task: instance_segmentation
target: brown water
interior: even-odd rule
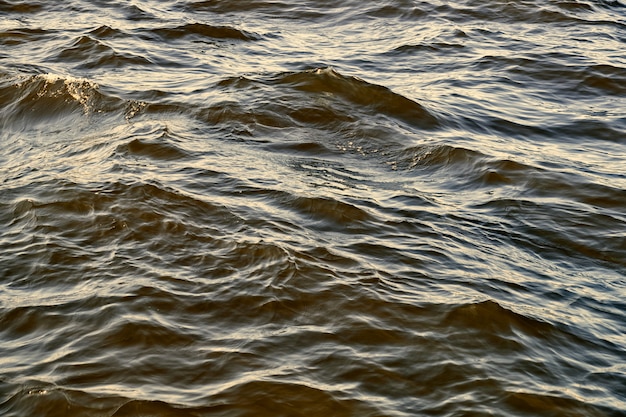
[[[0,415],[5,416],[612,416],[626,416],[626,4],[621,0],[406,1],[167,1],[71,0],[67,2],[0,0]]]

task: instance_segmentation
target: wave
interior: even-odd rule
[[[565,257],[571,260],[578,259],[586,259],[600,264],[613,265],[613,268],[622,269],[626,264],[620,255],[626,247],[623,241],[615,231],[623,228],[626,221],[617,214],[609,215],[598,215],[593,208],[573,204],[563,205],[551,205],[540,201],[526,200],[497,199],[484,205],[503,213],[508,217],[516,220],[518,229],[513,236],[515,241],[536,251],[548,259],[557,259]]]
[[[35,13],[40,11],[44,6],[36,1],[32,2],[28,2],[4,0],[0,0],[0,11],[8,13]]]
[[[599,19],[596,13],[602,8],[620,8],[620,2],[570,1],[558,1],[544,2],[521,0],[492,3],[479,0],[458,2],[453,5],[436,2],[421,2],[418,6],[407,7],[399,2],[393,2],[367,10],[365,14],[379,18],[400,18],[412,21],[426,19],[430,19],[434,16],[458,23],[466,23],[474,21],[481,21],[493,23],[559,24],[580,24],[618,26],[616,22]]]
[[[294,4],[293,2],[269,1],[262,0],[246,1],[211,1],[201,0],[185,2],[181,5],[181,9],[192,13],[205,12],[209,12],[217,14],[232,14],[236,13],[245,14],[251,13],[264,15],[273,18],[279,17],[291,20],[310,21],[315,21],[321,19],[327,20],[336,17],[341,17],[345,18],[346,7],[341,7],[331,2],[323,4],[309,5]]]
[[[134,66],[151,65],[152,63],[149,59],[140,56],[124,53],[118,53],[115,49],[88,35],[84,35],[77,39],[68,47],[64,48],[56,55],[55,60],[66,63],[73,62],[77,63],[77,69],[85,69],[113,67]]]
[[[392,125],[406,126],[411,129],[428,130],[435,129],[439,124],[439,119],[419,103],[394,92],[383,86],[369,83],[355,77],[345,76],[330,68],[323,68],[296,72],[250,76],[229,77],[217,82],[214,86],[221,92],[220,97],[228,97],[205,107],[187,108],[186,113],[221,130],[226,138],[259,142],[270,142],[277,148],[299,144],[282,142],[282,138],[295,129],[314,129],[320,131],[334,132],[332,136],[316,135],[319,140],[309,142],[330,150],[355,150],[360,153],[377,153],[385,140],[387,145],[397,142],[401,128]]]
[[[128,139],[124,139],[123,143],[118,145],[113,156],[116,158],[131,158],[144,157],[156,160],[179,160],[191,157],[193,153],[175,144],[181,140],[173,135],[168,127],[157,126],[155,127],[148,125],[147,129],[140,126],[133,130]]]
[[[272,13],[283,10],[288,10],[292,7],[286,3],[274,1],[257,0],[251,1],[212,1],[201,0],[195,1],[184,2],[182,6],[183,9],[193,12],[209,11],[217,13],[249,12],[253,11],[266,10]]]
[[[120,396],[98,394],[42,382],[30,382],[23,384],[23,389],[15,394],[0,407],[4,414],[11,417],[25,414],[36,415],[44,414],[51,409],[63,409],[67,413],[79,415],[90,415],[95,414],[108,417],[130,417],[138,415],[149,415],[157,417],[164,417],[174,415],[182,417],[196,417],[200,415],[248,415],[252,413],[256,415],[268,415],[268,410],[272,410],[272,414],[292,414],[294,407],[313,410],[340,416],[348,416],[356,414],[367,416],[379,415],[374,408],[359,401],[344,398],[321,388],[312,387],[304,383],[293,383],[265,381],[250,381],[225,390],[220,396],[213,399],[203,406],[189,406],[161,400],[137,399]]]
[[[0,45],[12,46],[44,40],[56,34],[57,32],[52,30],[29,28],[16,28],[18,29],[3,30],[0,34]]]
[[[98,84],[83,78],[66,77],[53,74],[24,75],[12,76],[6,75],[0,86],[0,90],[4,98],[2,103],[4,108],[1,113],[5,123],[17,119],[42,120],[59,117],[78,112],[85,114],[89,114],[119,110],[124,104],[123,100],[101,93]]]
[[[394,48],[391,52],[392,55],[397,54],[418,54],[431,52],[444,53],[448,53],[451,51],[458,52],[462,51],[468,48],[464,45],[459,43],[433,42],[428,42],[430,43],[418,44],[404,45]]]
[[[101,412],[119,416],[143,410],[155,414],[216,412],[244,413],[292,409],[295,400],[305,410],[344,410],[346,414],[384,415],[391,411],[443,413],[447,409],[476,411],[480,404],[449,402],[450,396],[479,395],[496,402],[536,388],[518,378],[531,372],[538,386],[564,387],[554,376],[573,371],[567,363],[545,371],[541,349],[548,346],[552,352],[594,351],[594,359],[618,356],[620,348],[547,315],[538,307],[487,298],[431,299],[432,293],[454,284],[452,276],[442,276],[437,250],[453,264],[459,261],[436,243],[455,238],[453,231],[439,232],[435,227],[381,228],[378,224],[391,217],[381,202],[368,210],[366,202],[303,195],[265,188],[247,189],[232,184],[224,173],[196,168],[185,172],[192,182],[204,181],[208,195],[195,195],[155,182],[78,184],[60,180],[52,184],[28,184],[30,202],[20,198],[0,207],[3,215],[13,212],[10,230],[31,235],[34,242],[15,252],[3,253],[6,270],[13,278],[7,292],[24,294],[17,305],[0,309],[2,337],[26,341],[44,334],[49,348],[42,351],[32,344],[33,377],[55,373],[54,385],[10,380],[12,390],[0,404],[5,415],[18,415],[47,406],[64,405],[65,398],[80,413],[97,404]],[[430,250],[420,263],[410,262],[393,274],[380,270],[382,258],[397,264],[411,255],[401,245],[417,246],[418,236]],[[567,394],[549,397],[543,392],[537,401],[557,401],[562,412],[583,408],[602,416],[603,408],[571,400]],[[454,163],[485,162],[485,156],[461,150],[449,150]],[[579,365],[601,381],[612,377],[587,358]],[[417,211],[396,216],[406,221],[429,223],[430,213]],[[250,210],[239,209],[234,196],[244,190]],[[503,161],[502,166],[511,172],[529,170],[525,165]],[[31,271],[23,270],[24,255],[33,262]],[[458,288],[484,285],[477,279]],[[372,395],[386,398],[383,404],[371,401]],[[397,235],[392,241],[383,239],[387,231]],[[516,290],[528,291],[527,285],[517,284]],[[427,398],[423,403],[411,402],[415,398]],[[448,158],[433,159],[437,165]],[[314,232],[323,238],[309,239]]]
[[[626,82],[626,68],[610,65],[574,65],[570,63],[547,60],[543,57],[534,56],[526,58],[516,58],[510,59],[494,57],[485,57],[485,61],[489,65],[505,66],[509,72],[523,77],[518,79],[527,83],[531,80],[542,83],[559,81],[559,87],[564,91],[574,89],[579,94],[586,94],[604,95],[608,94],[623,95]]]
[[[276,81],[280,84],[287,85],[297,90],[312,94],[321,98],[335,96],[359,107],[360,111],[367,110],[378,112],[397,119],[414,126],[422,128],[435,128],[439,124],[437,118],[421,105],[414,101],[394,92],[383,86],[369,83],[356,77],[342,75],[333,69],[329,67],[284,75]]]
[[[184,25],[168,28],[159,28],[150,30],[152,33],[166,40],[173,40],[190,36],[198,38],[227,39],[245,41],[253,41],[261,39],[259,35],[242,30],[234,28],[230,26],[217,26],[201,23],[189,23]]]
[[[139,139],[134,139],[126,145],[118,147],[118,152],[127,152],[131,155],[136,156],[144,156],[156,159],[163,159],[167,160],[180,159],[185,157],[186,153],[175,146],[165,143],[152,143],[143,141]]]
[[[89,127],[94,128],[102,121],[102,117],[108,116],[112,117],[112,126],[121,122],[130,122],[132,119],[159,114],[184,114],[192,117],[197,110],[192,106],[182,103],[168,103],[166,99],[167,93],[157,90],[152,90],[130,94],[105,86],[86,78],[50,73],[40,73],[33,75],[18,72],[0,74],[0,104],[4,107],[0,108],[0,122],[7,128],[17,131],[25,129],[68,129],[75,125],[77,120]],[[107,61],[108,65],[123,65],[127,58],[113,57],[109,54],[110,50],[106,49],[104,55],[93,59]],[[142,60],[142,64],[150,62]],[[88,65],[81,60],[76,61]]]
[[[107,25],[102,25],[88,32],[88,34],[97,38],[102,39],[108,39],[123,38],[128,36],[128,34],[122,30],[111,27]]]
[[[491,300],[453,305],[438,304],[404,305],[367,296],[367,291],[346,286],[312,294],[292,294],[325,309],[313,313],[320,323],[334,323],[334,327],[302,324],[280,329],[274,317],[272,326],[249,320],[264,297],[252,298],[226,292],[217,300],[186,294],[178,295],[151,287],[138,288],[132,297],[98,301],[109,306],[100,319],[83,327],[84,334],[73,341],[64,358],[51,353],[51,363],[40,363],[39,368],[53,367],[59,377],[57,383],[45,383],[29,380],[15,384],[0,406],[5,415],[18,415],[41,408],[64,405],[77,412],[93,413],[92,407],[111,416],[148,412],[154,415],[213,413],[223,411],[238,414],[284,411],[288,415],[296,404],[304,410],[363,415],[378,415],[400,410],[408,414],[426,411],[442,415],[447,409],[477,411],[485,401],[535,413],[545,411],[544,406],[567,413],[583,409],[590,415],[613,415],[617,409],[591,405],[578,399],[577,388],[568,387],[555,376],[572,370],[576,363],[562,363],[559,369],[552,369],[541,358],[573,347],[590,344],[564,328],[513,311]],[[350,303],[352,312],[344,317],[341,324],[327,315],[331,302]],[[167,321],[178,305],[191,318],[185,323]],[[89,349],[72,361],[74,349],[94,344],[107,346],[107,352]],[[215,319],[223,326],[240,324],[236,333],[216,332]],[[479,394],[481,401],[451,402],[450,397]],[[532,371],[535,380],[524,386],[514,378]],[[276,358],[297,360],[298,366],[274,366]],[[599,357],[611,354],[611,349],[595,345]],[[56,322],[56,337],[65,332],[72,332],[70,325],[60,329]],[[202,340],[213,339],[213,348],[203,348]],[[301,314],[304,304],[295,302],[290,305]],[[526,396],[533,396],[535,403],[519,404]],[[176,357],[163,357],[162,352],[178,351]],[[371,402],[371,396],[384,397],[384,402]],[[321,304],[320,294],[330,298],[327,304]],[[488,358],[481,356],[487,345],[490,353]],[[243,324],[258,323],[255,331]],[[297,342],[301,337],[308,341],[303,346]],[[90,352],[93,360],[83,361]],[[129,376],[120,379],[120,371]]]

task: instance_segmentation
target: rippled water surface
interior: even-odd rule
[[[615,0],[310,1],[72,0],[63,2],[0,0],[0,416],[323,416],[626,416],[626,2]]]

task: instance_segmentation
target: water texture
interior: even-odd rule
[[[88,416],[92,417],[187,416],[626,416],[626,4],[621,0],[547,0],[379,1],[70,0],[65,2],[0,0],[0,416]]]

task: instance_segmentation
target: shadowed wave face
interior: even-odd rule
[[[148,416],[571,416],[614,417],[626,415],[626,98],[626,5],[621,1],[386,1],[369,4],[353,1],[82,1],[59,2],[0,0],[0,416],[132,417]]]

